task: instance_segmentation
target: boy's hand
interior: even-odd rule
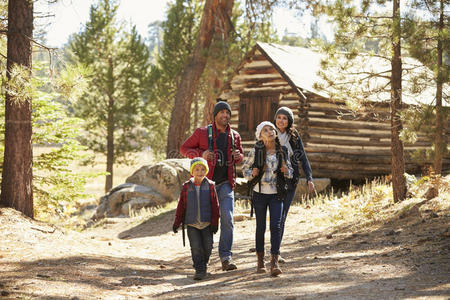
[[[218,230],[218,226],[216,225],[211,225],[211,232],[214,234],[216,234]]]
[[[173,232],[175,233],[179,232],[178,231],[179,226],[173,225]]]
[[[257,168],[253,168],[252,171],[252,176],[255,177],[259,174],[259,169]]]

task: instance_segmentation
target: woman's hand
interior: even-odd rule
[[[259,169],[257,168],[253,168],[252,171],[252,176],[254,177],[258,176],[259,172]]]
[[[282,165],[280,169],[284,174],[285,176],[288,175],[289,170],[288,169],[285,164],[286,163],[282,163]]]
[[[315,191],[315,186],[313,182],[312,181],[308,181],[308,187],[309,193],[311,193]]]

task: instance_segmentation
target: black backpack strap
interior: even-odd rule
[[[185,247],[185,211],[183,216],[182,223],[182,233],[183,247]],[[187,201],[188,186],[188,182],[186,182],[183,187],[183,191],[185,194],[185,198]]]
[[[234,131],[230,126],[231,142],[231,144],[232,154],[236,149],[234,137]],[[233,155],[232,156],[233,166],[234,178],[237,178],[237,174],[236,165]]]
[[[211,152],[213,152],[213,135],[212,124],[210,124],[207,126],[208,134],[208,150]]]
[[[257,176],[256,176],[249,181],[247,183],[248,193],[247,193],[251,200],[251,208],[250,215],[252,218],[253,214],[253,189],[255,185],[259,183],[260,183],[262,177],[265,171],[265,167],[266,153],[264,144],[260,141],[258,141],[255,145],[254,147],[255,151],[254,161],[251,167],[252,169],[257,167],[259,171]],[[259,184],[259,192],[261,192],[261,185]]]

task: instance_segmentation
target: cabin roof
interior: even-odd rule
[[[321,90],[316,88],[316,84],[325,84],[324,79],[319,76],[319,71],[322,71],[321,62],[325,55],[307,48],[281,45],[270,43],[257,42],[256,46],[250,53],[251,56],[257,48],[271,63],[289,84],[300,94],[305,91],[319,95],[326,98],[330,98],[333,92],[331,87],[326,88],[329,90]],[[363,96],[363,92],[358,93],[357,89],[355,95],[360,95],[367,100],[378,102],[390,101],[390,92],[385,88],[389,82],[391,64],[389,60],[379,57],[368,55],[358,55],[359,65],[358,67],[348,65],[345,70],[348,74],[346,80],[354,83],[355,88],[366,88],[373,90],[383,87],[383,91]],[[409,57],[402,57],[403,74],[402,91],[402,101],[407,104],[426,104],[433,105],[435,101],[435,96],[436,90],[432,72],[417,60]],[[419,93],[412,93],[412,78],[420,74],[422,75],[422,83],[429,85]],[[363,77],[367,77],[368,73],[379,73],[384,75],[384,78],[376,76],[364,82],[365,87],[360,86],[363,84],[357,82]],[[445,84],[444,89],[444,99],[449,98],[446,95],[450,94],[449,86]],[[443,101],[443,106],[449,106],[449,102]],[[334,70],[337,74],[340,71]]]

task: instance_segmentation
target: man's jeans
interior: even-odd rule
[[[234,193],[232,189],[230,184],[227,182],[215,187],[218,197],[220,212],[220,229],[219,252],[219,256],[221,261],[229,260],[232,256],[233,235],[234,225],[233,219],[234,209]]]
[[[213,235],[209,226],[201,230],[191,226],[187,226],[187,233],[190,244],[192,258],[194,267],[196,271],[202,272],[206,272],[207,265],[209,261],[213,245]]]
[[[284,205],[284,213],[282,217],[281,228],[281,240],[283,239],[284,231],[285,224],[288,212],[295,195],[297,185],[296,185],[292,188],[288,188],[287,191],[286,195],[286,199],[283,205]]]
[[[256,217],[256,252],[264,252],[264,238],[266,227],[266,223],[267,207],[269,207],[270,216],[271,250],[270,249],[271,254],[278,255],[280,254],[281,235],[281,223],[283,206],[283,202],[277,199],[277,194],[264,194],[256,192],[253,192],[253,197],[252,199]]]

